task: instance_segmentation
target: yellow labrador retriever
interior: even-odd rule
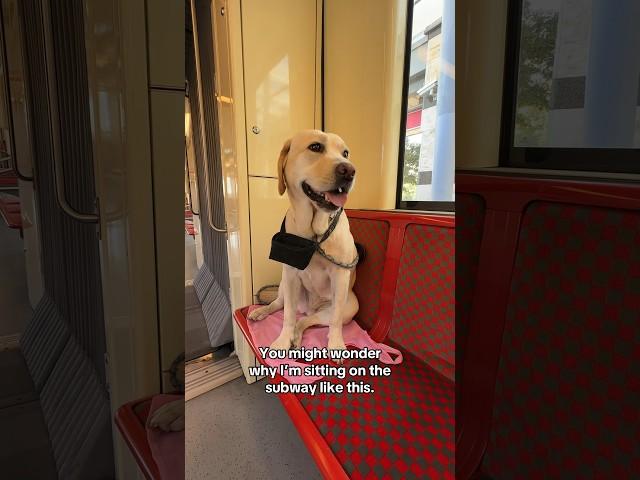
[[[358,256],[347,217],[342,211],[355,179],[355,168],[349,159],[349,150],[342,138],[337,135],[316,130],[308,130],[297,134],[285,142],[278,160],[278,186],[280,195],[287,191],[290,202],[285,221],[286,232],[308,239],[317,240],[323,237],[331,225],[336,225],[303,271],[284,263],[278,297],[270,304],[255,310],[249,316],[250,320],[258,321],[270,314],[284,308],[284,321],[280,335],[271,345],[272,349],[288,350],[292,345],[299,348],[304,329],[316,325],[329,326],[328,345],[329,350],[345,350],[342,332],[342,326],[350,321],[358,311],[358,301],[352,289],[355,281],[355,266]],[[300,320],[296,322],[296,311],[305,314]]]

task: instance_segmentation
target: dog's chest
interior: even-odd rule
[[[299,272],[300,279],[304,288],[312,297],[315,296],[326,299],[331,298],[331,280],[329,270],[326,266],[326,263],[315,254],[310,263],[306,269]]]

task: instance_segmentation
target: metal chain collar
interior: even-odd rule
[[[359,254],[357,253],[355,258],[352,262],[348,263],[344,263],[339,261],[332,256],[327,253],[322,249],[321,244],[323,242],[329,237],[335,228],[338,222],[338,220],[343,211],[343,208],[341,208],[331,220],[329,227],[325,232],[319,241],[316,241],[316,252],[335,265],[346,269],[350,269],[354,268],[357,264],[359,260]]]
[[[333,257],[325,252],[322,248],[319,243],[316,246],[316,250],[319,254],[332,263],[338,266],[346,269],[350,269],[354,268],[357,264],[359,260],[359,254],[356,254],[355,258],[352,262],[348,263],[343,263],[337,260]]]

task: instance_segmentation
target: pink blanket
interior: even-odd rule
[[[185,430],[177,432],[164,432],[158,429],[147,427],[146,428],[148,441],[151,449],[154,460],[159,470],[161,479],[172,480],[177,480],[184,479],[185,463],[184,457],[185,451]],[[161,394],[153,397],[150,409],[149,416],[164,404],[174,400],[180,399],[184,400],[184,396],[180,395],[175,395]]]
[[[400,364],[403,358],[401,352],[384,344],[376,342],[354,320],[343,327],[343,334],[345,345],[360,349],[364,348],[381,350],[380,361],[386,364]],[[246,320],[256,348],[269,347],[274,340],[278,337],[281,331],[284,318],[284,311],[280,310],[259,321]],[[302,340],[302,347],[308,349],[317,348],[321,349],[327,348],[328,336],[328,327],[312,327],[305,330]],[[265,358],[265,363],[272,367],[278,367],[282,364],[297,366],[304,370],[305,363],[299,360],[285,359],[285,360]],[[310,384],[323,377],[292,376],[284,373],[283,377],[291,383]],[[250,312],[261,306],[255,305],[248,308]],[[302,317],[302,314],[298,314],[298,318]]]

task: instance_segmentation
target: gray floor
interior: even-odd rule
[[[0,336],[22,333],[27,322],[32,316],[33,312],[29,303],[26,278],[25,259],[23,248],[23,243],[18,230],[8,228],[0,218]]]
[[[243,376],[186,403],[186,478],[190,480],[208,479],[225,480],[277,480],[296,479],[313,480],[322,478],[303,442],[277,397],[264,393],[264,381],[248,385]]]

